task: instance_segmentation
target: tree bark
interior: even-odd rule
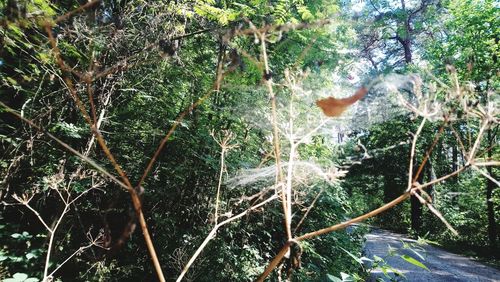
[[[420,231],[422,223],[421,221],[422,209],[422,205],[416,197],[412,196],[411,199],[411,229],[415,231],[418,235]]]
[[[412,63],[412,56],[411,43],[411,39],[408,28],[407,27],[408,32],[407,30],[408,33],[404,38],[399,35],[396,35],[394,38],[402,45],[404,52],[405,63],[408,64]]]
[[[412,63],[412,58],[411,43],[410,39],[406,39],[402,41],[403,46],[404,50],[405,63],[408,64]]]
[[[487,178],[486,196],[487,206],[488,228],[488,234],[490,245],[493,249],[496,245],[497,239],[498,234],[497,233],[497,224],[495,218],[494,204],[491,200],[493,193],[494,189],[496,188],[496,184],[491,180]],[[490,128],[487,133],[489,146],[490,148],[493,144],[494,140],[493,135]],[[494,172],[492,166],[488,166],[487,170],[489,175],[493,178],[495,178]],[[492,159],[492,150],[488,150],[488,159]]]
[[[415,231],[418,235],[421,230],[422,224],[422,205],[416,196],[412,196],[410,201],[411,205],[411,229]],[[421,184],[424,177],[423,178],[423,173],[421,173],[418,178],[417,181]],[[424,166],[425,171],[430,169],[428,163]],[[414,172],[417,168],[417,165],[414,170]]]

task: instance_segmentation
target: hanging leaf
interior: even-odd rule
[[[333,117],[339,116],[350,106],[362,98],[366,95],[368,91],[366,87],[362,87],[357,90],[353,96],[346,98],[342,98],[338,99],[333,97],[329,97],[321,100],[316,101],[316,105],[321,108],[323,112],[326,116]]]

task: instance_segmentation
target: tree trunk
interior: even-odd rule
[[[395,176],[393,175],[384,175],[384,202],[389,202],[393,200],[400,195],[401,186],[395,180]]]
[[[422,224],[422,205],[418,199],[412,195],[411,200],[411,229],[415,231],[418,235],[420,231]],[[421,173],[418,178],[417,181],[421,183],[422,183],[423,177],[423,173]],[[426,170],[428,169],[428,165],[425,165],[424,169]],[[419,166],[415,166],[414,170],[415,172],[418,167]]]
[[[421,220],[422,210],[422,206],[418,199],[412,195],[411,200],[411,229],[415,231],[418,235],[421,228],[421,224],[422,224]]]
[[[412,56],[411,43],[411,39],[408,28],[408,34],[403,37],[399,36],[401,35],[396,35],[394,38],[402,45],[404,52],[405,63],[408,64],[412,63]]]
[[[458,149],[456,145],[452,145],[452,172],[456,171],[458,168]]]
[[[384,175],[384,202],[387,203],[393,200],[401,195],[402,182],[401,184],[394,174],[389,173]],[[380,219],[384,226],[382,226],[399,232],[405,232],[406,226],[401,225],[401,215],[399,214],[403,210],[393,209],[388,211],[381,215]]]
[[[412,55],[411,46],[411,42],[409,39],[405,39],[402,43],[403,44],[405,60],[405,63],[408,64],[412,63]]]
[[[486,196],[487,206],[488,228],[488,234],[490,245],[493,249],[496,245],[497,235],[497,228],[495,218],[494,204],[491,200],[496,184],[491,180],[487,178]],[[489,147],[493,146],[494,139],[490,128],[487,133]],[[488,166],[487,169],[489,175],[493,178],[495,178],[492,166]],[[492,150],[488,150],[488,159],[491,160],[492,156]]]

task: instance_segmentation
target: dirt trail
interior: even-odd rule
[[[421,260],[417,255],[410,250],[406,249],[402,249],[403,244],[402,241],[411,244],[416,244],[415,240],[409,239],[400,234],[392,233],[384,230],[374,229],[366,236],[365,256],[373,260],[374,255],[384,258],[387,263],[392,267],[398,270],[405,275],[407,281],[430,281],[434,282],[465,281],[469,282],[474,281],[500,281],[500,271],[459,255],[453,254],[438,248],[429,245],[421,246],[425,251],[419,253],[423,256],[425,260]],[[408,255],[422,262],[430,271],[424,269],[414,265],[402,259],[399,255]],[[385,277],[381,269],[376,269],[371,272],[371,275],[368,281],[375,281],[379,278],[383,278],[386,281],[391,281]],[[387,257],[389,246],[397,251],[398,255]],[[405,278],[397,278],[396,281],[405,281]],[[393,273],[389,274],[394,277]]]

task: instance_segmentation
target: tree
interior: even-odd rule
[[[320,22],[336,10],[335,2],[280,1],[271,5],[265,1],[230,2],[202,1],[180,1],[161,3],[154,1],[91,1],[84,5],[40,1],[28,4],[28,14],[11,13],[15,18],[4,21],[2,53],[2,102],[20,113],[2,113],[9,123],[2,130],[2,170],[10,187],[1,196],[8,206],[2,216],[12,223],[25,211],[37,211],[17,225],[11,225],[1,233],[3,239],[30,225],[26,238],[49,231],[51,245],[41,240],[33,242],[40,254],[29,259],[46,260],[45,266],[57,264],[52,275],[47,267],[33,267],[18,256],[14,243],[9,241],[8,258],[2,257],[2,265],[8,265],[10,273],[28,272],[47,280],[51,277],[80,277],[84,279],[126,280],[148,279],[163,279],[162,269],[171,276],[180,273],[189,258],[203,240],[214,219],[213,206],[218,175],[260,165],[262,156],[256,152],[273,148],[268,139],[267,120],[249,121],[243,111],[268,113],[268,93],[264,91],[261,41],[265,41],[271,75],[274,81],[283,83],[285,69],[299,70],[314,66],[316,72],[339,61],[341,55],[332,47],[342,43],[334,37],[343,32],[328,33]],[[263,225],[253,209],[250,196],[264,187],[254,185],[232,190],[221,188],[219,223],[234,213],[248,213],[249,228],[242,228],[245,224],[230,225],[218,234],[223,240],[215,242],[193,268],[192,275],[203,273],[202,279],[241,280],[258,275],[255,270],[280,242],[283,229],[280,205],[272,205]],[[59,194],[88,195],[80,204],[63,207],[66,217],[57,223],[58,229],[68,231],[56,233],[51,229],[33,225],[39,215],[42,223],[58,214]],[[209,134],[223,131],[233,132],[241,146],[227,157],[225,168],[219,168],[219,146]],[[329,186],[328,199],[323,201],[338,213],[347,208],[337,195],[341,188]],[[76,256],[91,230],[98,229],[101,241],[85,249],[85,256]],[[101,188],[107,194],[84,188],[99,180],[105,181]],[[11,205],[16,194],[23,204],[26,199],[34,199],[22,207]],[[347,254],[328,260],[332,265],[340,261],[346,266]],[[320,57],[310,56],[306,51],[315,47]],[[288,92],[276,90],[281,99],[288,99]],[[161,138],[169,143],[165,148],[157,147]],[[227,260],[233,260],[235,268],[225,269]],[[258,38],[254,29],[262,29],[265,38]],[[1,5],[2,11],[10,12],[10,6]],[[310,201],[311,197],[300,191],[299,195]],[[346,244],[351,244],[344,233],[341,237]],[[70,153],[58,149],[61,143]],[[87,272],[89,266],[97,275]],[[55,186],[50,179],[59,179]]]
[[[500,81],[498,77],[499,70],[498,63],[498,35],[497,12],[494,1],[450,1],[448,8],[451,16],[445,23],[446,35],[442,39],[445,44],[430,41],[427,43],[429,47],[426,57],[440,70],[444,70],[447,64],[452,64],[456,69],[459,79],[470,81],[475,90],[469,103],[478,103],[484,105],[494,101],[493,95],[498,89]],[[492,247],[496,246],[498,228],[493,197],[498,186],[494,183],[495,169],[490,166],[487,170],[488,175],[486,193],[486,203],[488,219],[488,232],[489,242]],[[487,155],[489,159],[495,159],[497,152],[494,148],[498,127],[491,126],[488,130],[486,142],[484,146],[489,149]]]
[[[378,0],[365,1],[360,11],[354,14],[354,19],[360,22],[357,26],[361,48],[360,55],[366,59],[376,71],[382,71],[394,68],[401,68],[409,64],[414,63],[415,57],[421,45],[422,38],[434,36],[434,30],[436,27],[436,18],[442,8],[441,1],[428,0],[414,1],[402,0],[398,1]]]

